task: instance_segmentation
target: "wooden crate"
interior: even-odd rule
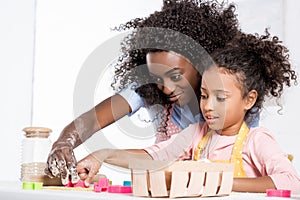
[[[195,161],[184,161],[168,162],[148,160],[130,160],[129,167],[131,170],[133,196],[156,197],[168,197],[172,198],[181,197],[196,197],[219,196],[229,195],[232,189],[234,170],[234,164],[226,163],[210,163]]]

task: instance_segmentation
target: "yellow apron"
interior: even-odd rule
[[[248,133],[249,133],[249,129],[245,122],[243,122],[238,134],[236,137],[231,156],[230,160],[222,160],[212,161],[215,162],[220,162],[233,163],[235,164],[234,177],[247,177],[243,166],[242,153],[243,146],[246,141]],[[196,148],[194,152],[194,160],[199,160],[201,155],[206,147],[208,142],[212,136],[213,130],[210,130],[201,140]]]

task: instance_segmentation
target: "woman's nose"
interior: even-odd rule
[[[172,82],[167,80],[165,80],[163,86],[162,84],[160,88],[163,93],[168,96],[172,94],[175,90],[176,89],[176,85]]]

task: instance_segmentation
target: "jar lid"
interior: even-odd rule
[[[42,127],[27,127],[23,128],[23,131],[25,132],[25,136],[30,138],[34,137],[43,138],[47,138],[52,130],[50,128]]]

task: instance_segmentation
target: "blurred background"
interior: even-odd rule
[[[21,148],[21,142],[23,135],[22,128],[29,126],[43,126],[53,129],[50,138],[54,142],[64,127],[69,123],[81,112],[87,111],[91,107],[83,107],[78,110],[74,111],[74,91],[77,79],[84,64],[95,50],[106,42],[115,39],[120,33],[110,29],[131,19],[138,17],[144,17],[161,8],[162,0],[127,0],[123,1],[73,0],[0,0],[0,89],[1,93],[0,104],[1,113],[0,120],[2,127],[0,143],[0,169],[2,173],[0,180],[11,181],[19,180],[20,176]],[[240,28],[244,31],[250,33],[263,33],[267,27],[272,35],[277,35],[290,50],[290,57],[299,77],[300,49],[300,40],[298,34],[300,30],[300,1],[294,0],[233,0],[227,2],[236,4]],[[283,106],[282,110],[272,101],[267,102],[261,116],[260,124],[271,130],[285,152],[294,155],[293,163],[300,174],[300,162],[299,139],[300,131],[298,127],[300,110],[300,85],[287,90],[281,100]],[[93,148],[106,146],[101,142],[105,141],[118,148],[140,148],[153,144],[153,137],[136,138],[122,131],[121,122],[104,129],[85,144],[76,149],[75,153],[78,160],[91,152]],[[113,93],[110,84],[113,70],[104,66],[104,72],[99,79],[95,90],[91,98],[95,105]],[[129,177],[127,172],[119,168],[117,174],[115,168],[106,165],[100,172],[106,174],[110,179],[123,180]],[[123,123],[129,121],[137,127],[146,127],[150,129],[149,124],[142,124],[136,115],[131,118],[125,117]],[[146,114],[141,111],[140,115]]]

